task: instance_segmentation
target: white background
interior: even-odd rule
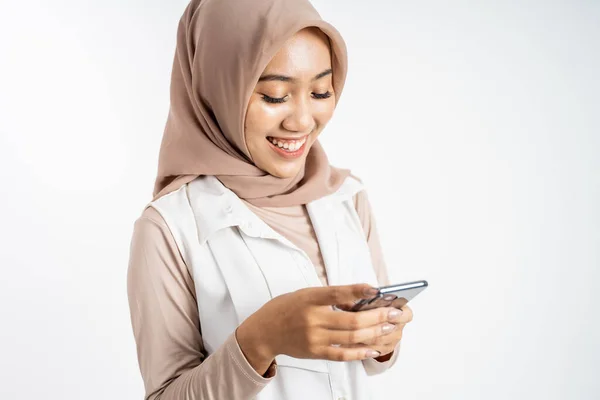
[[[431,287],[413,301],[414,320],[405,328],[401,358],[392,370],[374,378],[379,399],[600,399],[600,165],[600,79],[600,3],[596,1],[395,1],[315,0],[316,8],[343,33],[349,47],[350,68],[346,87],[335,116],[321,137],[333,165],[349,167],[366,182],[377,218],[392,282],[427,279]],[[144,390],[138,368],[126,294],[126,271],[132,224],[150,198],[157,165],[157,156],[169,104],[168,91],[177,24],[187,2],[182,0],[2,1],[0,8],[0,263],[0,397],[12,399],[142,399]]]

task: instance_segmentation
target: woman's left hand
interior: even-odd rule
[[[401,315],[394,321],[387,321],[395,326],[395,329],[388,334],[379,337],[373,340],[360,343],[347,347],[361,347],[367,344],[372,349],[380,352],[380,356],[376,357],[375,359],[381,362],[388,361],[397,345],[400,341],[402,337],[404,328],[406,324],[412,321],[413,317],[412,309],[407,304],[401,308]]]

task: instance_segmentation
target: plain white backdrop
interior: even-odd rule
[[[434,400],[600,399],[600,86],[600,3],[596,1],[391,1],[321,0],[313,2],[324,18],[336,25],[348,43],[350,63],[347,83],[336,113],[321,137],[333,165],[351,168],[368,185],[392,282],[426,279],[431,286],[413,301],[414,320],[405,328],[401,358],[391,370],[374,378],[376,398]],[[150,199],[157,165],[157,156],[169,104],[168,91],[178,20],[188,2],[181,0],[31,1],[0,1],[0,263],[0,397],[12,399],[143,399],[143,387],[137,364],[126,293],[126,273],[133,222]]]

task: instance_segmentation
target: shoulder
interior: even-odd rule
[[[190,273],[175,239],[168,225],[158,211],[151,206],[147,206],[135,221],[130,244],[129,263],[129,277],[140,282],[150,282],[155,280],[170,281],[175,277],[183,277],[188,286],[192,286]]]
[[[142,236],[146,237],[152,234],[159,234],[163,235],[169,231],[168,226],[162,215],[152,206],[148,205],[134,222],[134,236]]]
[[[166,228],[167,226],[166,222],[162,216],[155,208],[151,206],[147,206],[139,217],[136,221],[136,223],[139,222],[150,225],[155,225]]]
[[[173,252],[176,247],[175,241],[167,223],[161,214],[153,206],[147,206],[139,217],[134,222],[131,247],[132,252],[136,251],[142,253],[156,252],[163,253],[167,251]]]

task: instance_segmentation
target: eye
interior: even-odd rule
[[[324,93],[312,93],[316,99],[326,99],[330,97],[331,97],[332,93],[328,91]]]
[[[262,95],[263,100],[264,100],[269,103],[283,103],[287,97],[287,96],[281,98],[277,98],[271,97],[265,94]]]

